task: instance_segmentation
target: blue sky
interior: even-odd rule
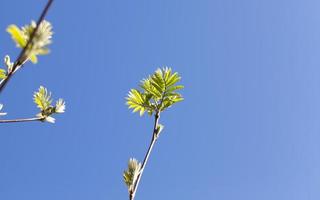
[[[161,66],[169,66],[180,73],[185,88],[182,92],[186,100],[161,114],[161,123],[165,125],[165,129],[156,145],[142,179],[137,195],[137,200],[183,199],[256,200],[320,200],[320,122],[320,75],[320,41],[319,14],[320,2],[315,0],[212,0],[184,1],[172,0],[150,1],[111,1],[107,0],[87,1],[56,1],[49,12],[47,19],[53,23],[55,33],[50,55],[41,57],[37,65],[29,64],[14,77],[0,97],[9,118],[34,116],[38,111],[32,100],[32,93],[42,84],[53,92],[54,98],[63,97],[67,103],[67,112],[57,117],[57,124],[34,123],[1,125],[0,140],[0,199],[11,200],[90,200],[127,199],[127,189],[122,180],[122,173],[130,156],[142,160],[151,136],[152,119],[145,116],[141,118],[127,109],[124,99],[129,89],[137,86],[140,80]],[[0,15],[0,56],[10,55],[14,58],[19,52],[5,31],[9,24],[23,25],[38,17],[46,1],[36,0],[3,0]]]

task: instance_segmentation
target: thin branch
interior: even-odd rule
[[[23,59],[27,50],[27,48],[28,50],[31,44],[32,46],[33,39],[38,29],[40,24],[44,19],[53,1],[54,0],[48,0],[48,1],[39,18],[37,22],[37,24],[28,41],[27,42],[26,46],[22,49],[13,66],[11,71],[9,71],[6,78],[1,80],[0,85],[0,94],[6,85],[12,77],[17,70],[21,68],[26,61],[28,59]]]
[[[130,191],[129,195],[129,199],[132,200],[134,200],[137,189],[141,178],[145,167],[147,163],[152,150],[155,143],[157,139],[157,129],[159,122],[160,116],[160,112],[156,112],[155,117],[153,131],[153,133],[151,141],[149,147],[145,156],[141,167],[140,172],[135,183],[134,182],[134,187],[132,191]]]
[[[4,120],[0,120],[0,123],[10,123],[25,122],[39,121],[43,121],[45,119],[42,117],[37,117],[33,118],[28,118],[14,119]]]

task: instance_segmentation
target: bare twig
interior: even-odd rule
[[[158,111],[157,113],[156,111],[154,123],[153,132],[152,138],[148,149],[143,161],[140,171],[140,172],[135,183],[134,182],[134,187],[132,191],[130,191],[129,195],[129,199],[132,200],[134,200],[137,189],[141,178],[144,170],[147,163],[152,150],[155,143],[158,137],[158,132],[157,128],[159,123],[160,116],[160,112]]]
[[[36,117],[34,118],[28,118],[16,119],[4,120],[0,120],[0,123],[10,123],[23,122],[27,122],[38,121],[42,121],[45,119],[42,117]]]
[[[9,71],[5,79],[2,79],[0,83],[0,94],[6,85],[12,77],[17,70],[21,68],[26,61],[26,59],[23,59],[28,48],[32,45],[33,39],[37,31],[40,24],[44,19],[53,1],[54,0],[48,0],[48,1],[39,18],[37,22],[37,24],[28,41],[27,42],[26,46],[22,49],[13,66],[11,71]]]

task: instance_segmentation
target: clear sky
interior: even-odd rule
[[[32,100],[33,93],[42,84],[53,92],[54,98],[63,97],[67,103],[67,112],[57,117],[55,125],[44,123],[0,124],[0,200],[105,200],[128,199],[127,189],[122,180],[122,173],[130,156],[142,160],[151,136],[153,118],[130,113],[125,104],[125,97],[129,89],[137,86],[140,80],[161,66],[169,66],[180,73],[183,78],[185,101],[176,105],[162,114],[161,123],[165,125],[165,129],[156,145],[142,179],[137,195],[137,200],[183,199],[188,200],[320,200],[320,26],[320,2],[316,0],[187,0],[163,0],[159,1],[141,0],[132,1],[126,0],[67,1],[55,0],[47,19],[53,23],[55,33],[50,56],[41,56],[38,65],[28,64],[13,78],[0,97],[9,118],[34,116],[38,111]],[[0,60],[8,53],[13,57],[17,56],[18,50],[5,30],[8,24],[23,25],[38,17],[46,0],[2,0],[0,16]]]

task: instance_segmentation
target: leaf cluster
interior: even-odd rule
[[[44,55],[49,53],[49,48],[48,50],[47,45],[51,44],[51,39],[53,34],[52,30],[52,26],[50,22],[43,20],[39,25],[39,26],[36,33],[34,33],[34,36],[32,40],[28,46],[28,49],[26,49],[25,55],[22,56],[22,60],[19,62],[23,63],[27,60],[30,59],[32,63],[37,63],[38,59],[37,60],[37,55]],[[36,23],[33,21],[28,25],[26,25],[20,28],[14,24],[10,25],[7,27],[7,31],[11,36],[13,40],[19,48],[25,48],[32,34],[36,27]]]
[[[172,73],[171,68],[166,67],[161,69],[157,69],[153,75],[151,75],[147,78],[142,80],[140,85],[140,89],[131,89],[126,99],[128,107],[134,111],[132,112],[140,112],[141,117],[146,111],[150,116],[154,113],[160,112],[170,107],[174,104],[183,100],[182,95],[177,91],[185,87],[182,85],[175,85],[182,79],[177,72]]]
[[[38,91],[34,93],[34,101],[37,106],[40,110],[41,112],[36,115],[44,120],[42,121],[48,121],[46,122],[54,123],[55,121],[55,117],[54,119],[51,115],[58,113],[64,113],[65,109],[65,103],[63,99],[61,99],[61,98],[56,101],[55,105],[52,105],[52,101],[53,101],[51,97],[51,92],[48,92],[47,89],[42,86],[41,85]]]
[[[47,46],[52,43],[52,35],[53,35],[51,23],[45,20],[40,23],[36,32],[35,32],[32,40],[27,47],[28,41],[31,37],[36,28],[37,24],[33,21],[28,25],[26,25],[20,28],[13,24],[8,26],[6,30],[11,36],[11,37],[16,44],[16,46],[23,49],[26,48],[23,54],[20,59],[13,63],[10,60],[10,58],[7,54],[4,59],[4,63],[8,70],[0,69],[0,79],[5,79],[9,73],[16,70],[13,66],[18,63],[22,64],[29,60],[33,63],[37,63],[38,61],[37,55],[44,55],[49,53],[50,51]],[[18,68],[21,66],[15,66]]]

